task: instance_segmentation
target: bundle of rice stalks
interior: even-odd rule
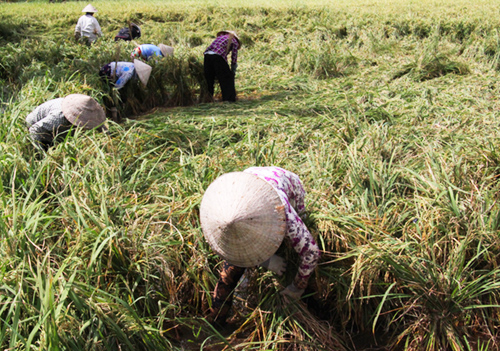
[[[190,74],[193,79],[198,83],[199,87],[199,95],[198,102],[202,103],[205,102],[211,102],[212,98],[208,91],[207,83],[205,78],[204,69],[203,63],[193,56],[188,57],[189,70]]]
[[[195,61],[194,57],[190,57],[189,60],[182,57],[173,57],[166,57],[167,68],[163,73],[162,79],[164,80],[164,84],[169,87],[169,96],[168,105],[173,106],[184,106],[191,105],[196,101],[195,96],[196,86],[199,82],[191,76],[190,64],[189,61]]]
[[[293,335],[307,335],[324,347],[324,349],[342,351],[347,350],[347,349],[342,339],[334,330],[328,322],[320,320],[312,313],[310,311],[305,304],[300,302],[296,303],[286,296],[283,296],[282,299],[284,311],[290,316],[290,322],[292,327],[295,331]]]
[[[204,102],[208,101],[209,97],[203,71],[203,65],[195,56],[184,57],[171,56],[157,61],[148,62],[153,68],[147,87],[145,87],[137,80],[133,80],[129,82],[119,92],[109,87],[101,87],[105,92],[103,95],[103,101],[107,108],[118,107],[121,116],[138,115],[155,107],[178,106],[189,106],[199,101]]]
[[[229,337],[228,341],[232,346],[246,350],[257,349],[290,350],[310,351],[315,350],[337,350],[342,351],[347,349],[343,340],[328,321],[321,319],[301,301],[297,302],[279,293],[284,287],[268,273],[263,275],[260,270],[247,270],[236,291],[233,309],[235,314],[229,322],[237,328]]]

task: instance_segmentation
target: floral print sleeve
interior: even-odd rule
[[[253,174],[268,182],[275,188],[281,199],[285,207],[287,230],[286,236],[289,238],[293,247],[300,257],[300,263],[298,272],[293,283],[300,289],[304,289],[307,285],[308,280],[311,274],[317,265],[320,255],[319,248],[309,231],[303,222],[299,215],[305,212],[304,200],[305,196],[305,191],[299,177],[295,174],[291,172],[278,167],[250,167],[243,172]]]

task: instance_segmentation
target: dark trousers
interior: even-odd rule
[[[221,88],[223,101],[236,101],[236,96],[234,76],[233,72],[230,69],[228,64],[221,55],[214,54],[204,54],[204,72],[207,83],[209,93],[213,98],[214,90],[214,85],[216,77],[219,82]]]

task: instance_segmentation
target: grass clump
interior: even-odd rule
[[[311,50],[302,50],[296,53],[291,63],[291,72],[302,72],[318,79],[325,79],[339,77],[347,75],[351,71],[358,65],[358,60],[353,56],[348,54],[342,55],[335,52],[331,47],[326,50],[322,50],[311,54]]]
[[[420,57],[415,61],[405,65],[402,69],[394,74],[393,79],[397,79],[406,75],[417,81],[422,82],[444,76],[450,74],[464,75],[469,74],[470,70],[466,64],[456,61],[451,60],[446,54],[440,53],[429,55],[427,54]]]

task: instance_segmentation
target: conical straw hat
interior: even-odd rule
[[[101,125],[105,122],[106,118],[103,108],[92,98],[86,95],[80,94],[72,94],[67,96],[63,99],[61,108],[64,115],[67,120],[74,125],[88,129],[92,129]]]
[[[152,67],[145,63],[139,60],[135,59],[134,60],[134,66],[137,74],[140,80],[143,84],[146,87],[152,70]]]
[[[96,8],[90,4],[88,4],[82,11],[82,12],[87,13],[96,13],[98,12]]]
[[[262,263],[276,252],[285,236],[286,226],[284,206],[278,194],[272,186],[264,180],[252,174],[241,172],[234,172],[225,174],[216,179],[207,189],[203,197],[200,208],[200,218],[203,234],[213,251],[233,265],[241,267],[250,267]]]
[[[241,42],[236,32],[234,31],[226,30],[222,30],[224,31],[219,31],[216,36],[218,37],[218,36],[226,34],[230,34],[234,36],[234,37],[238,42],[240,47],[242,46]]]
[[[174,49],[173,47],[162,44],[159,44],[158,46],[164,57],[171,55],[173,55],[174,51]]]

